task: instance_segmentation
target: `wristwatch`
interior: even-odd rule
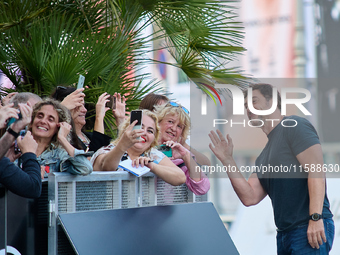
[[[11,129],[13,128],[8,127],[6,131],[10,134],[15,137],[15,140],[19,135],[19,133],[14,131],[14,130]]]
[[[324,218],[323,217],[322,215],[317,213],[314,213],[310,215],[310,220],[317,221]]]

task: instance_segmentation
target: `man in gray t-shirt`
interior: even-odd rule
[[[255,115],[249,109],[247,103],[245,105],[248,116],[254,126],[259,126],[268,137],[268,142],[256,161],[257,170],[247,181],[239,171],[235,172],[228,172],[229,178],[238,197],[245,206],[257,205],[267,194],[271,199],[274,212],[275,223],[278,229],[277,240],[277,248],[278,254],[328,254],[334,238],[334,225],[326,193],[326,183],[324,173],[309,170],[318,166],[323,166],[323,156],[320,143],[315,129],[306,119],[295,116],[285,117],[281,115],[281,99],[278,93],[278,106],[273,113],[266,115]],[[225,167],[237,167],[232,155],[233,149],[232,140],[228,134],[225,139],[221,132],[217,129],[217,135],[213,130],[209,135],[213,144],[209,145],[211,150]],[[252,89],[252,99],[253,107],[257,110],[267,110],[271,108],[273,100],[273,87],[268,84],[253,84]],[[245,92],[246,103],[248,96]]]

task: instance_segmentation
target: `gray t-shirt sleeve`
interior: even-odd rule
[[[307,119],[296,116],[291,116],[290,119],[292,119],[296,120],[297,124],[295,127],[287,127],[289,132],[288,138],[290,146],[291,149],[294,155],[296,156],[310,147],[316,144],[320,144],[319,138],[315,129],[313,126]],[[290,123],[286,120],[286,124]]]

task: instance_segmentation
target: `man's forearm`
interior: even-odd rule
[[[325,179],[323,178],[318,178],[312,176],[308,178],[308,187],[310,202],[309,207],[309,211],[310,215],[314,213],[317,213],[322,214],[323,205],[325,194]]]
[[[227,158],[221,163],[229,169],[233,169],[231,171],[227,171],[230,180],[234,190],[237,195],[241,201],[245,206],[249,206],[254,205],[260,202],[266,195],[266,194],[261,185],[256,175],[257,174],[252,174],[248,181],[247,181],[239,170],[233,158]],[[236,169],[236,171],[233,170]]]
[[[0,142],[0,159],[2,159],[9,149],[15,140],[15,137],[11,134],[6,131],[4,135],[1,137]]]

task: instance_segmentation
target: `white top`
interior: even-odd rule
[[[154,163],[159,164],[160,161],[165,157],[166,157],[162,152],[154,148],[151,148],[151,150],[148,156]],[[109,152],[116,146],[111,143],[108,146],[100,148],[100,149],[96,151],[96,153],[92,156],[90,161],[92,164],[93,165],[95,160],[99,155],[108,153]]]

